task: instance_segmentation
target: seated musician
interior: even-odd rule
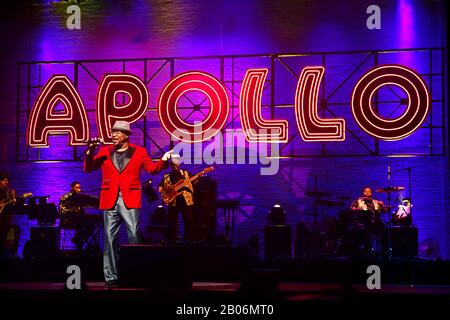
[[[383,235],[385,228],[384,224],[381,218],[381,213],[386,212],[387,209],[383,202],[372,197],[372,189],[369,187],[364,187],[362,191],[362,195],[352,202],[351,207],[351,211],[359,211],[359,218],[363,225],[367,237],[366,238],[369,243],[367,245],[369,250],[379,253],[379,250],[384,250],[384,248],[376,250],[374,241],[377,241],[381,248],[385,246]]]
[[[84,209],[77,196],[81,191],[81,184],[77,181],[71,182],[71,190],[67,193],[61,196],[59,204],[60,224],[60,228],[71,229],[75,229],[76,231],[75,237],[71,240],[76,244],[78,250],[82,250],[85,242],[91,233],[91,226],[86,222]]]
[[[372,190],[370,187],[366,187],[361,191],[363,192],[362,196],[357,199],[352,203],[351,208],[352,210],[356,210],[367,211],[373,214],[387,211],[386,210],[386,208],[383,202],[379,200],[376,200],[372,198]]]
[[[6,250],[5,246],[9,230],[13,220],[13,215],[12,217],[10,207],[16,202],[16,193],[14,189],[9,186],[9,181],[11,180],[8,174],[2,172],[0,175],[0,255],[6,254]]]
[[[188,241],[192,240],[193,210],[193,193],[194,191],[191,183],[189,187],[184,187],[174,199],[168,203],[166,203],[168,207],[168,240],[173,243],[177,240],[177,228],[178,214],[181,210],[184,226],[184,240]],[[181,159],[179,155],[172,155],[170,159],[171,172],[164,175],[159,185],[159,192],[162,193],[169,188],[181,180],[188,180],[192,175],[189,171],[181,169]]]

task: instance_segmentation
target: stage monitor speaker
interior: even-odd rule
[[[265,258],[267,259],[288,258],[292,257],[291,232],[291,227],[287,225],[266,225],[264,229],[264,246]]]
[[[418,255],[418,229],[415,227],[407,227],[395,226],[389,228],[393,256],[398,257],[412,257]]]
[[[248,253],[245,247],[241,246],[236,247],[228,245],[219,246],[213,245],[198,245],[194,244],[186,247],[189,268],[191,271],[192,276],[195,281],[204,281],[208,282],[215,281],[238,281],[242,280],[242,276],[246,273],[248,266]]]
[[[30,227],[30,240],[27,241],[23,249],[22,255],[26,259],[32,260],[39,259],[45,259],[54,258],[58,257],[60,253],[59,246],[60,242],[60,238],[59,234],[60,232],[59,228],[55,227]]]
[[[146,231],[147,231],[143,237],[146,241],[142,243],[145,244],[149,244],[154,245],[158,244],[160,245],[169,244],[170,242],[168,239],[168,226],[166,225],[152,225],[147,227]]]
[[[59,248],[50,243],[40,242],[35,242],[28,240],[25,244],[23,249],[22,254],[25,260],[46,260],[54,258],[60,258],[60,252]]]
[[[251,269],[247,274],[244,280],[241,284],[239,288],[239,293],[255,297],[255,296],[267,298],[269,296],[279,294],[279,285],[280,271],[275,269],[276,270],[266,269]]]
[[[151,288],[159,290],[182,289],[189,289],[192,285],[192,280],[187,266],[186,253],[183,247],[151,245],[126,245],[121,247],[118,269],[119,275],[119,284],[121,287],[142,288]]]

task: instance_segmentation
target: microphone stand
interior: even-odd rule
[[[317,201],[317,197],[315,197],[314,202],[313,208],[314,220],[314,232],[315,240],[318,241],[318,214]],[[316,192],[318,191],[317,186],[318,188],[318,175],[316,174],[312,176],[314,176],[314,192]]]
[[[410,210],[409,214],[411,215],[411,226],[412,224],[413,219],[412,210],[413,205],[412,194],[412,168],[414,167],[408,167],[406,169],[408,173],[408,184],[409,194],[410,202],[410,206],[409,210]]]
[[[318,177],[321,176],[325,176],[326,179],[328,179],[328,171],[326,177],[325,175],[313,174],[314,178],[314,189],[313,189],[315,194],[314,201],[313,211],[314,223],[314,234],[317,240],[319,238],[319,234],[318,219],[318,213],[317,200],[321,197],[317,195],[318,189]]]
[[[328,171],[326,175],[314,174],[311,175],[314,176],[314,187],[313,192],[314,196],[313,213],[313,224],[314,226],[313,235],[314,240],[312,244],[315,252],[320,252],[321,254],[323,249],[322,246],[320,233],[319,226],[319,220],[318,205],[317,200],[322,196],[319,194],[318,187],[318,180],[319,176],[324,176],[327,182],[328,176]]]
[[[391,217],[391,193],[389,190],[387,193],[388,206],[387,211],[388,215],[388,219],[387,238],[387,257],[389,261],[392,259],[393,249],[392,250],[391,233],[392,222]],[[390,183],[391,175],[390,165],[388,165],[388,188],[390,187]]]
[[[389,195],[387,196],[388,202],[388,206],[387,210],[388,214],[388,222],[387,235],[387,239],[388,249],[387,247],[388,253],[388,260],[391,260],[393,252],[391,238],[391,226],[392,228],[391,213],[390,209],[391,207],[391,194],[390,190],[387,194]]]

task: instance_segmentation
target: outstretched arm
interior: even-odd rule
[[[151,174],[156,174],[165,169],[168,167],[168,160],[173,152],[173,150],[171,150],[165,153],[163,157],[157,162],[153,162],[149,156],[146,149],[142,159],[143,167],[145,171]]]

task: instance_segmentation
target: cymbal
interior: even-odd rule
[[[389,187],[381,188],[376,190],[376,192],[382,192],[380,193],[387,192],[395,192],[400,191],[406,189],[402,186],[391,186]]]
[[[311,197],[324,197],[331,196],[331,194],[330,192],[318,191],[308,191],[304,193],[306,194],[304,195]]]
[[[341,206],[344,204],[341,202],[331,200],[319,199],[318,198],[315,202],[318,204],[329,206]]]

